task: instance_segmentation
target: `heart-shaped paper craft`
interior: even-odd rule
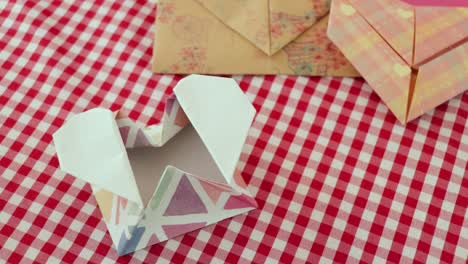
[[[233,79],[193,75],[182,79],[174,89],[175,94],[168,99],[161,124],[144,127],[119,112],[114,113],[106,109],[93,109],[75,116],[68,120],[54,135],[54,141],[62,170],[90,183],[118,253],[122,255],[153,244],[251,210],[257,205],[236,168],[248,131],[256,111]]]

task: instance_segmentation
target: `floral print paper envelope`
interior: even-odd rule
[[[141,126],[119,112],[114,113],[109,110],[96,108],[72,117],[53,135],[61,170],[90,183],[104,220],[119,255],[123,255],[154,244],[217,222],[255,209],[257,205],[236,167],[249,129],[256,111],[233,79],[226,78],[192,75],[180,81],[174,89],[174,95],[167,100],[164,116],[160,124],[149,126]]]
[[[159,0],[157,8],[153,62],[153,72],[161,73],[251,74],[285,74],[327,76],[360,76],[357,72],[336,47],[327,39],[326,32],[330,0],[296,0],[292,1],[276,0]]]
[[[414,6],[403,1],[389,0],[333,0],[328,29],[328,36],[340,49],[392,111],[401,123],[406,123],[414,119],[468,89],[468,8],[421,6]]]

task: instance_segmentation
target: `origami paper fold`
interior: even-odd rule
[[[153,59],[153,71],[159,73],[197,73],[220,74],[287,74],[308,75],[359,76],[355,70],[336,47],[326,38],[326,30],[330,0],[297,0],[293,1],[271,0],[248,1],[244,0],[159,0],[157,10]]]
[[[467,90],[468,86],[468,8],[413,6],[402,1],[384,0],[333,0],[328,29],[328,36],[333,41],[393,112],[400,122],[405,123],[414,119],[449,99]]]
[[[453,7],[468,7],[468,1],[464,0],[400,0],[407,3],[415,5],[424,6],[430,6],[435,7],[433,6]]]
[[[182,79],[174,89],[174,94],[167,101],[164,115],[160,124],[145,127],[138,124],[121,113],[98,108],[73,116],[53,135],[61,169],[90,184],[119,256],[148,246],[254,209],[257,205],[236,168],[244,142],[256,111],[233,79],[193,75]]]

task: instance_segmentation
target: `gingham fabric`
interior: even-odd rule
[[[145,124],[156,124],[162,115],[164,102],[181,76],[155,75],[150,71],[155,5],[152,1],[66,1],[34,1],[17,3],[0,1],[0,262],[13,263],[85,263],[182,263],[235,263],[374,262],[465,263],[468,256],[468,124],[468,96],[466,92],[405,126],[401,126],[385,105],[362,79],[318,78],[275,76],[258,77],[234,76],[259,111],[241,156],[239,168],[259,206],[257,210],[118,258],[91,190],[90,186],[60,171],[51,137],[70,114],[99,106],[115,110],[123,108],[131,117]]]

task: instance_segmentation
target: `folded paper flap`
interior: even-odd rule
[[[217,204],[223,206],[227,199],[220,199],[223,195],[226,198],[230,196],[241,196],[249,205],[245,207],[256,207],[257,205],[251,194],[243,187],[235,185],[223,183],[184,171],[176,167],[168,165],[164,172],[152,197],[146,209],[152,212],[158,210],[160,215],[167,216],[165,217],[205,213],[197,210],[198,207],[209,207]],[[218,204],[220,202],[223,204]]]
[[[417,6],[428,6],[433,8],[434,7],[468,7],[468,2],[465,1],[467,0],[400,0],[412,5]]]
[[[468,8],[414,6],[401,1],[387,0],[348,0],[348,3],[352,5],[369,24],[406,62],[410,66],[417,66],[433,58],[443,52],[457,46],[468,38]]]
[[[397,1],[381,0],[374,1],[366,0],[335,0],[332,4],[328,30],[328,35],[363,76],[402,123],[408,122],[466,89],[466,67],[467,55],[466,50],[468,30],[467,10],[444,8],[408,7],[413,11],[407,12],[402,8],[406,5]],[[408,50],[408,45],[397,46],[408,39],[412,39],[413,58],[408,62],[408,53],[404,54],[404,49]],[[410,37],[410,30],[405,30],[405,22],[408,27],[413,29],[414,37]],[[400,18],[390,15],[395,12],[400,13]],[[403,18],[410,19],[404,22]]]
[[[293,4],[292,1],[276,0],[269,0],[269,16],[270,48],[270,54],[273,54],[294,40],[308,29],[313,26],[323,17],[329,12],[330,4],[330,0],[295,0]]]
[[[246,1],[236,1],[230,0],[226,1],[210,0],[196,0],[220,20],[228,26],[237,32],[267,54],[270,54],[270,47],[268,27],[269,23],[268,0]]]
[[[251,210],[257,207],[255,200],[249,193],[246,194],[227,184],[222,184],[199,177],[169,165],[160,180],[158,186],[147,207],[143,209],[137,207],[132,203],[123,203],[122,198],[111,194],[103,195],[102,191],[94,186],[92,186],[110,233],[118,251],[119,255],[125,254],[136,250],[203,227],[219,221]]]
[[[96,108],[74,116],[69,119],[53,136],[60,165],[62,170],[73,175],[78,178],[101,187],[137,203],[142,206],[142,202],[120,134],[112,112],[105,109]]]
[[[423,65],[419,68],[413,96],[408,115],[408,121],[417,117],[455,96],[467,90],[468,90],[468,42],[456,48],[447,52]],[[443,72],[439,69],[445,69]]]
[[[157,8],[157,14],[155,22],[155,37],[153,55],[153,71],[160,73],[176,73],[187,74],[191,73],[224,74],[284,74],[326,76],[358,76],[359,74],[326,37],[326,24],[328,17],[329,1],[306,0],[316,10],[316,14],[325,13],[315,23],[273,55],[269,56],[266,52],[261,50],[251,41],[228,25],[206,8],[197,0],[159,0]],[[311,20],[305,8],[291,13],[303,18],[292,17],[277,11],[277,23],[272,24],[274,31],[269,33],[274,37],[279,39],[288,38],[290,32],[294,34],[298,33],[297,28],[304,28],[303,20]],[[268,41],[268,26],[261,34],[252,34],[259,44],[261,40]],[[246,23],[253,29],[259,25],[253,22]],[[216,1],[221,5],[232,1]],[[256,15],[249,17],[259,20]],[[235,1],[249,3],[254,1]],[[294,7],[288,2],[289,7]]]
[[[177,99],[188,118],[202,139],[211,155],[221,171],[227,182],[230,183],[236,166],[246,139],[247,135],[256,111],[246,96],[240,89],[238,85],[233,79],[218,77],[211,77],[199,75],[191,75],[180,81],[174,89]]]
[[[265,0],[247,1],[229,0],[225,1],[211,0],[196,0],[224,23],[248,40],[264,52],[270,56],[292,41],[309,28],[315,24],[315,22],[328,13],[330,2],[329,0],[296,0],[292,3],[281,0]]]
[[[54,135],[54,139],[61,168],[66,172],[89,183],[105,189],[137,203],[141,206],[145,205],[142,198],[126,149],[145,147],[159,147],[163,145],[188,124],[188,120],[172,94],[167,100],[165,109],[160,124],[145,126],[129,118],[121,111],[111,112],[110,110],[97,108],[74,116],[63,125]]]
[[[151,147],[159,147],[163,145],[185,127],[189,123],[185,114],[179,105],[173,93],[166,101],[164,112],[160,123],[153,125],[147,126],[140,124],[126,116],[126,115],[119,111],[115,118],[120,131],[121,136],[126,148]]]
[[[440,7],[429,7],[419,6],[415,8],[415,51],[413,64],[418,65],[422,64],[462,44],[468,40],[468,8]]]
[[[410,66],[413,60],[414,32],[415,22],[414,7],[406,3],[400,1],[390,0],[349,0],[349,2],[369,24],[406,62]]]
[[[354,7],[345,0],[334,0],[332,6],[328,31],[328,35],[333,42],[340,48],[343,53],[354,65],[359,72],[365,77],[367,81],[403,124],[406,119],[407,106],[409,95],[409,88],[411,81],[411,69],[405,62],[369,24]]]

